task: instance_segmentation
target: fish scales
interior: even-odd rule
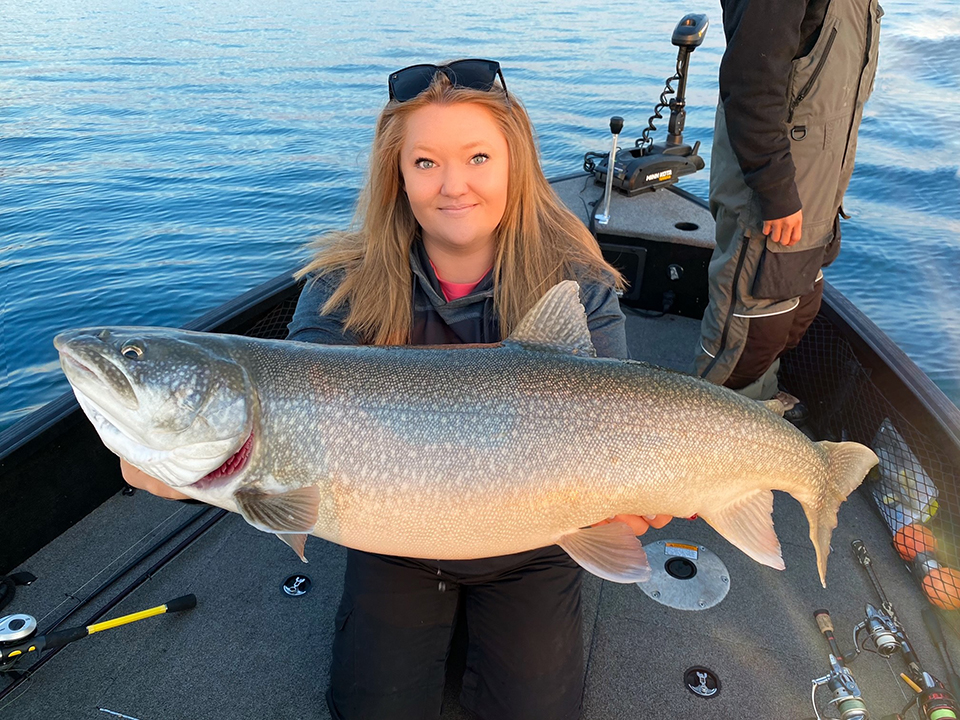
[[[309,533],[364,551],[434,559],[468,559],[513,553],[559,543],[587,569],[619,582],[643,578],[646,565],[639,542],[621,529],[588,527],[615,514],[699,515],[761,563],[783,567],[771,518],[773,488],[791,493],[807,513],[822,579],[837,507],[877,459],[870,450],[854,443],[814,443],[764,406],[694,377],[630,361],[594,358],[575,283],[561,284],[547,294],[502,346],[434,349],[324,346],[158,329],[119,328],[69,332],[57,338],[67,376],[108,446],[129,461],[192,496],[242,513],[254,526],[276,533],[302,555],[302,536]],[[167,408],[175,394],[191,424],[190,441],[169,452],[186,470],[163,458],[153,406]],[[120,410],[131,389],[138,399],[136,410]],[[127,360],[122,351],[135,343],[142,356]],[[95,377],[78,372],[77,366],[106,368]],[[240,471],[223,473],[222,467],[229,459]],[[167,371],[147,371],[151,360]],[[180,363],[176,382],[168,370]],[[109,385],[121,386],[111,401]]]
[[[559,521],[567,528],[589,525],[613,514],[662,512],[687,517],[699,510],[697,498],[681,491],[685,480],[701,477],[701,464],[726,460],[731,476],[740,472],[729,464],[729,442],[747,443],[776,429],[781,435],[800,434],[755,403],[745,402],[735,437],[709,430],[731,420],[699,383],[679,375],[657,374],[640,365],[510,349],[401,351],[385,366],[382,357],[366,348],[343,348],[331,353],[307,352],[296,358],[252,357],[251,373],[263,396],[292,399],[278,412],[263,406],[263,445],[281,446],[271,438],[280,436],[295,452],[277,458],[276,467],[266,466],[259,486],[268,491],[273,478],[283,475],[300,485],[327,482],[337,510],[329,522],[340,528],[338,541],[366,550],[445,559],[479,557],[529,550],[529,542],[552,544]],[[790,456],[771,455],[759,472],[790,471]],[[816,446],[800,441],[796,453],[815,462]],[[701,487],[701,492],[737,491],[720,476],[713,487]],[[276,366],[307,369],[304,373],[272,374]],[[372,511],[380,521],[368,530],[361,518]],[[297,400],[310,406],[289,415]],[[691,459],[690,465],[675,462],[678,456]],[[369,382],[369,378],[389,378],[390,382]]]

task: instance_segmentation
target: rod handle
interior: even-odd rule
[[[814,617],[819,628],[822,634],[827,632],[834,633],[834,628],[833,623],[828,611],[824,609],[819,609],[814,612]]]
[[[197,601],[195,594],[189,594],[174,599],[166,603],[166,612],[179,612],[191,609],[196,607]]]
[[[59,647],[83,638],[89,634],[87,627],[82,626],[53,632],[37,639],[38,641],[42,640],[44,649],[49,649]]]

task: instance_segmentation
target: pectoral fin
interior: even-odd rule
[[[577,563],[590,572],[604,579],[619,583],[643,582],[650,578],[650,569],[645,552],[639,540],[627,524],[620,522],[614,522],[596,527],[584,528],[562,536],[558,543]]]
[[[274,533],[309,534],[317,523],[319,513],[320,497],[319,489],[315,485],[280,493],[267,493],[254,489],[240,489],[235,494],[235,499],[239,507],[239,511],[247,522],[261,530]]]
[[[278,533],[277,537],[293,549],[299,557],[304,563],[308,562],[304,554],[305,544],[307,536],[306,534],[286,533]]]
[[[773,493],[768,490],[757,490],[746,494],[722,508],[708,513],[699,513],[701,517],[723,537],[757,562],[782,571],[785,567],[781,554],[779,541],[774,530],[772,517],[773,505]]]

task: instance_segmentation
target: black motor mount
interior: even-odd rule
[[[694,173],[704,167],[704,160],[698,155],[699,141],[692,146],[684,143],[682,133],[685,121],[685,94],[690,55],[703,41],[709,22],[704,14],[688,14],[677,24],[672,37],[672,43],[679,47],[676,74],[666,80],[666,86],[641,138],[637,139],[635,147],[620,150],[615,154],[612,186],[625,195],[632,196],[642,192],[671,185],[680,177]],[[598,184],[606,184],[609,154],[588,153],[585,159],[585,169],[592,171]],[[670,108],[667,139],[663,145],[656,145],[650,138],[650,133],[656,129],[652,121],[663,117],[659,112],[666,107]],[[675,81],[679,82],[675,91],[670,83]],[[674,98],[667,100],[667,96],[674,94]]]

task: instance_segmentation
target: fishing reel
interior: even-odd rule
[[[854,628],[854,641],[858,653],[862,651],[875,652],[885,659],[889,658],[901,650],[903,640],[901,629],[889,614],[876,608],[870,603],[865,603],[865,619]],[[872,648],[867,646],[867,642],[872,643]]]
[[[814,611],[814,618],[830,649],[829,658],[831,672],[826,676],[812,680],[811,700],[817,720],[828,720],[819,714],[816,702],[816,691],[818,687],[826,686],[833,696],[828,705],[834,705],[840,714],[836,720],[868,720],[869,716],[859,688],[845,662],[835,636],[833,624],[829,612],[825,609]]]
[[[910,680],[909,684],[916,694],[899,713],[884,716],[881,720],[905,720],[913,715],[909,712],[915,705],[922,720],[956,720],[958,708],[952,694],[936,679],[926,672],[922,672],[918,678],[919,685]]]
[[[688,14],[676,25],[671,42],[679,48],[675,75],[666,80],[666,86],[642,136],[636,140],[635,147],[617,151],[617,138],[624,123],[620,117],[612,119],[613,149],[609,154],[591,152],[584,155],[584,170],[594,173],[596,184],[606,185],[608,198],[611,186],[628,196],[674,184],[679,177],[691,174],[704,168],[704,160],[698,155],[699,141],[693,146],[684,143],[682,133],[685,122],[685,93],[691,53],[702,44],[709,22],[704,14]],[[670,112],[666,142],[662,145],[655,145],[649,134],[656,129],[654,121],[663,117],[660,111],[668,107]],[[608,168],[613,157],[613,170],[608,180]],[[676,91],[672,85],[673,81],[678,83]],[[676,94],[674,98],[668,100],[667,96]]]
[[[837,720],[869,720],[869,714],[863,701],[860,689],[848,668],[840,662],[834,654],[830,652],[829,657],[832,670],[828,675],[813,680],[811,699],[817,720],[829,720],[820,714],[816,704],[816,691],[818,687],[825,686],[829,689],[833,697],[826,705],[835,706],[839,714]]]
[[[191,594],[176,598],[162,605],[99,623],[50,632],[40,636],[36,636],[38,624],[35,618],[26,614],[14,614],[0,618],[0,673],[19,674],[28,661],[39,656],[45,650],[54,649],[83,638],[93,633],[109,629],[154,616],[170,612],[180,612],[196,607],[196,597]]]
[[[13,614],[0,618],[0,673],[16,671],[16,666],[23,660],[23,644],[29,644],[30,639],[37,633],[37,622],[34,617],[24,614]]]

